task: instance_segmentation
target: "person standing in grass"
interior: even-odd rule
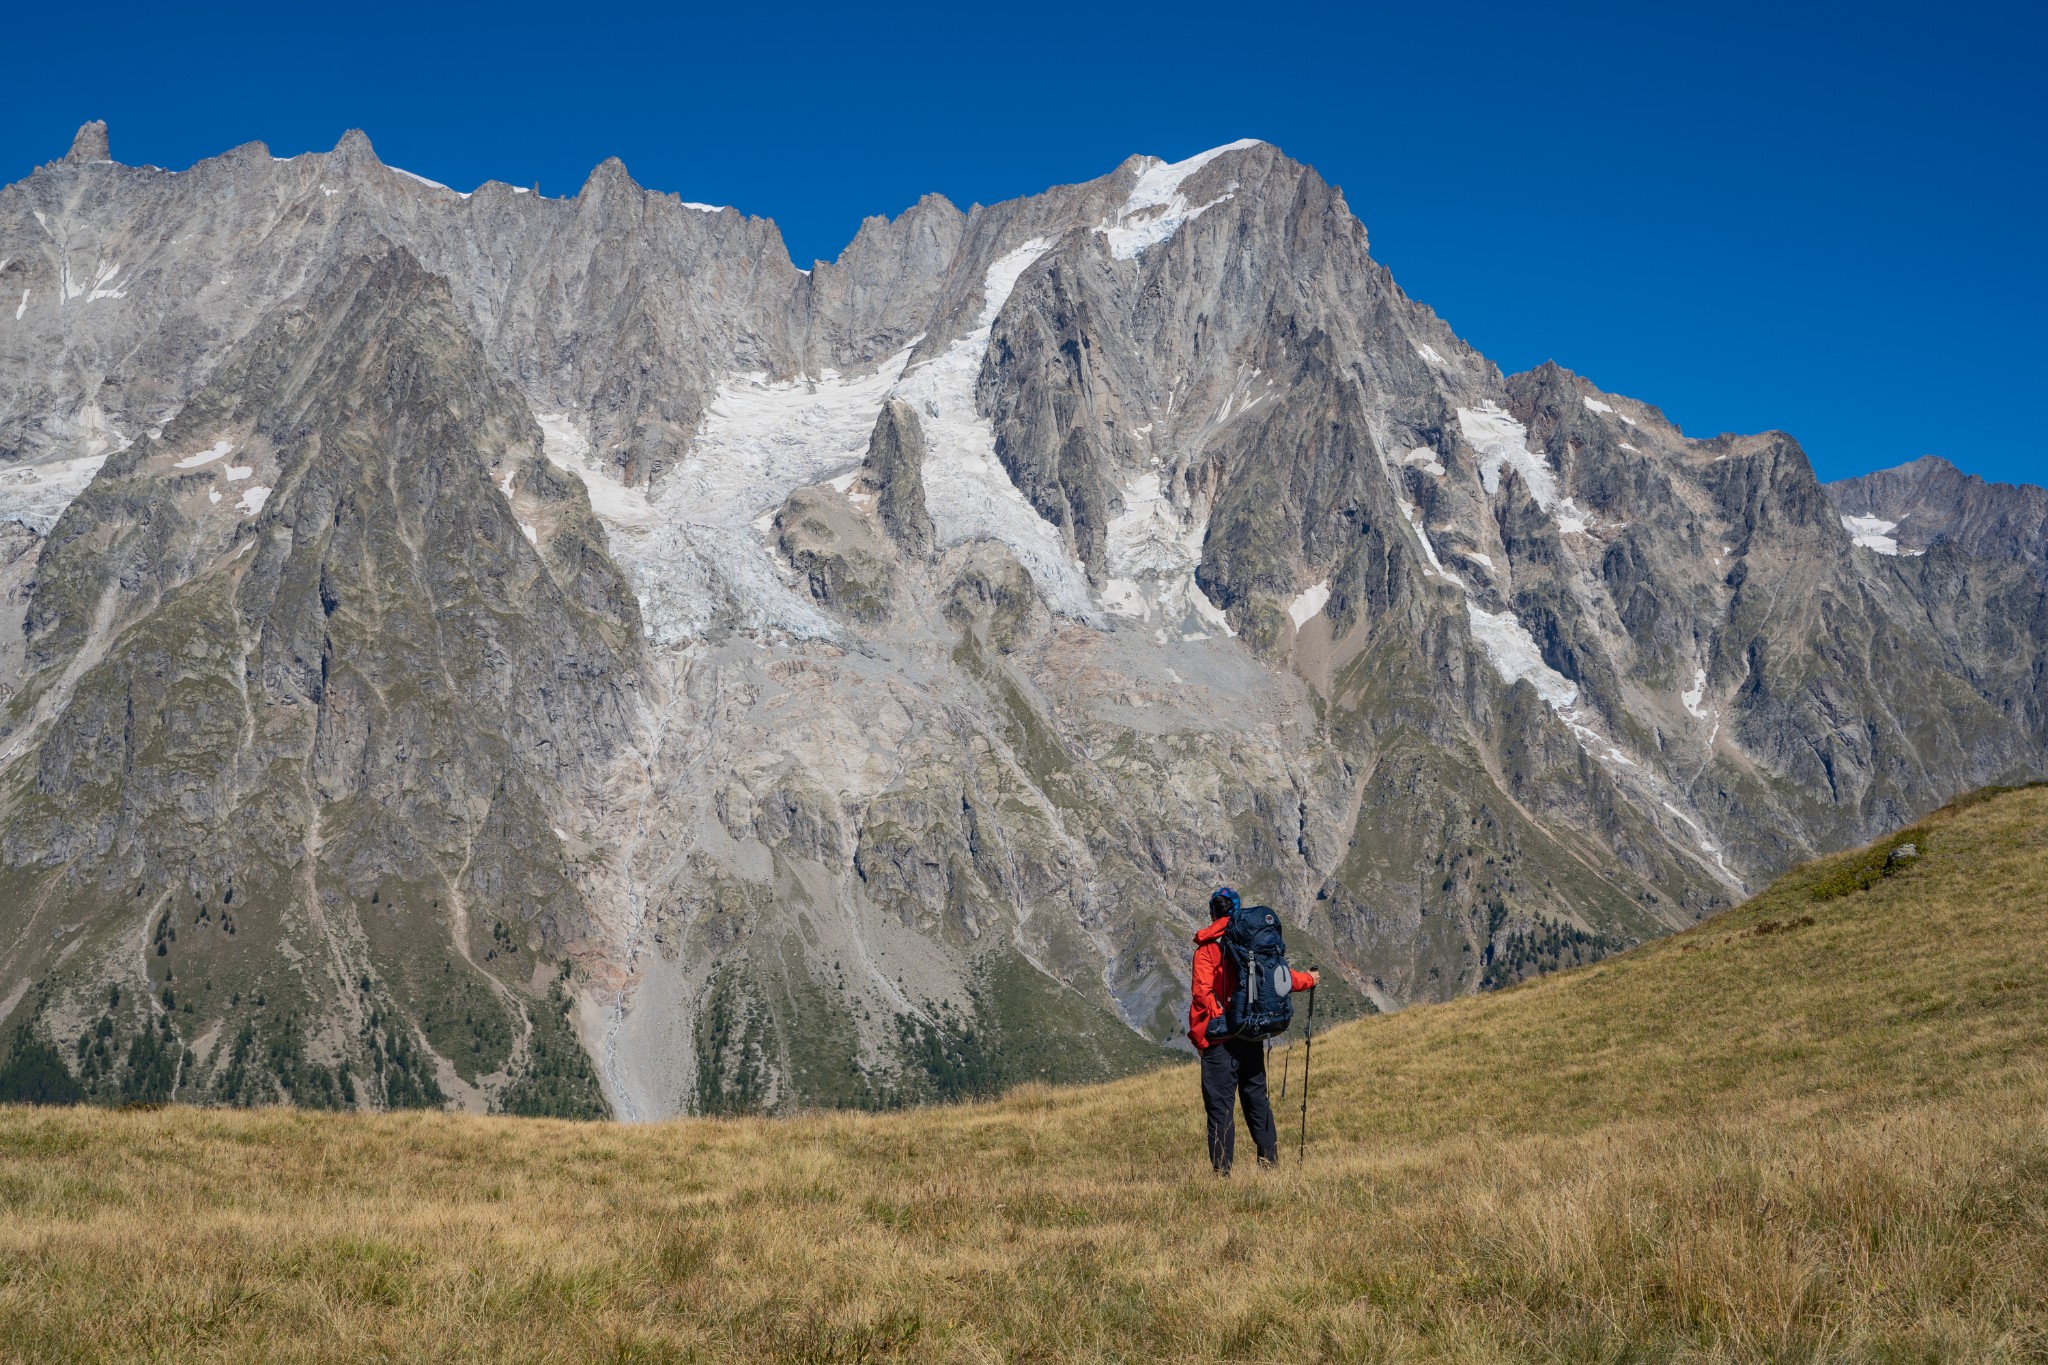
[[[1219,1176],[1229,1176],[1233,1162],[1236,1128],[1233,1102],[1241,1104],[1261,1168],[1277,1164],[1277,1135],[1266,1084],[1264,1039],[1227,1037],[1226,1007],[1238,987],[1237,969],[1220,942],[1242,903],[1236,891],[1224,886],[1213,894],[1208,905],[1214,921],[1195,935],[1188,1037],[1199,1051],[1203,1101],[1206,1112],[1208,1145],[1212,1166]],[[1291,971],[1293,990],[1312,989],[1319,980],[1316,972]]]

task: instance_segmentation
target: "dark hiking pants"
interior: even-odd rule
[[[1268,1164],[1278,1159],[1275,1125],[1267,1093],[1264,1041],[1232,1039],[1214,1042],[1202,1053],[1200,1069],[1203,1099],[1207,1117],[1208,1145],[1213,1167],[1221,1174],[1229,1171],[1233,1163],[1236,1127],[1232,1101],[1241,1100],[1244,1116],[1259,1157]]]

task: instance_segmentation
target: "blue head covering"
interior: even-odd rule
[[[1221,918],[1234,914],[1241,906],[1241,899],[1236,891],[1226,886],[1218,888],[1212,895],[1209,902],[1209,909],[1212,917]]]

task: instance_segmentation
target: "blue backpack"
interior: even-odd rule
[[[1221,940],[1221,947],[1236,968],[1237,984],[1225,1006],[1223,1028],[1224,1036],[1249,1039],[1269,1038],[1284,1032],[1292,1023],[1292,974],[1278,917],[1269,906],[1238,906],[1231,911],[1229,924]]]

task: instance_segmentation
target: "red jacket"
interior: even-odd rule
[[[1234,965],[1222,951],[1220,941],[1230,920],[1225,916],[1216,920],[1195,935],[1188,1036],[1197,1049],[1204,1050],[1210,1045],[1206,1032],[1209,1021],[1224,1015],[1226,1003],[1237,987],[1237,973]],[[1292,990],[1308,990],[1313,983],[1309,973],[1292,971]]]

